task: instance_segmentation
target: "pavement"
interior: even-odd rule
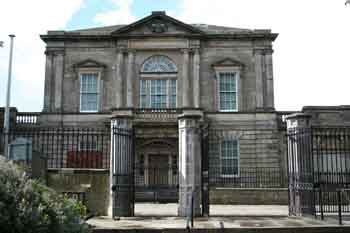
[[[213,216],[265,216],[288,216],[288,205],[210,205],[210,215]],[[177,216],[178,203],[159,204],[149,203],[136,203],[135,206],[135,216]]]
[[[233,229],[245,229],[245,232],[265,232],[258,229],[272,230],[267,232],[299,232],[298,229],[305,229],[301,232],[350,232],[350,220],[349,216],[344,217],[342,226],[339,227],[338,220],[335,216],[327,217],[322,222],[319,218],[311,217],[288,217],[288,206],[256,206],[234,205],[211,205],[210,209],[211,213],[211,217],[199,217],[194,219],[194,229],[201,229],[207,231],[211,229],[215,231],[226,229],[232,232],[237,232]],[[94,227],[94,232],[114,232],[131,231],[146,232],[146,230],[151,230],[165,232],[173,230],[180,232],[187,228],[187,218],[172,216],[170,214],[176,215],[177,204],[137,204],[135,207],[135,217],[119,218],[118,220],[114,220],[109,216],[94,217],[87,222]]]

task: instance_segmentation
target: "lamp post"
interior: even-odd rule
[[[9,65],[8,72],[7,89],[6,102],[4,120],[4,131],[5,137],[4,148],[4,152],[6,157],[9,158],[9,153],[8,148],[9,138],[10,120],[10,99],[11,85],[12,65],[13,44],[13,40],[15,36],[15,35],[12,34],[8,36],[11,38],[10,50]]]

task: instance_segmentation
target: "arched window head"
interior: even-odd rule
[[[141,69],[141,73],[175,73],[177,72],[177,68],[176,66],[168,57],[160,55],[156,55],[147,59],[143,64]]]

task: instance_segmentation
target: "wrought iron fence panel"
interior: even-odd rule
[[[288,159],[289,195],[289,207],[292,213],[295,198],[299,195],[312,192],[313,195],[308,195],[308,199],[301,195],[301,200],[311,208],[310,202],[314,210],[314,214],[319,214],[322,216],[327,213],[350,212],[350,195],[349,191],[345,191],[339,192],[339,190],[346,190],[350,188],[350,127],[340,126],[325,127],[323,126],[315,126],[308,128],[299,128],[289,129],[287,133],[288,141]]]
[[[67,128],[59,127],[57,128],[39,127],[33,128],[20,128],[9,132],[8,134],[0,133],[1,150],[4,151],[4,138],[8,136],[10,146],[14,144],[21,139],[30,142],[32,153],[43,157],[47,160],[47,169],[54,169],[70,168],[81,169],[109,169],[110,141],[110,133],[109,129],[99,128]]]

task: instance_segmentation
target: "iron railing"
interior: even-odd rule
[[[16,153],[23,153],[15,149],[18,141],[26,141],[33,156],[40,156],[47,159],[47,169],[54,169],[70,168],[83,169],[109,169],[110,139],[110,133],[109,129],[91,128],[19,128],[6,134],[0,132],[0,152],[4,150],[3,144],[5,136],[8,136],[10,148],[14,148],[12,158],[16,159]]]
[[[209,172],[210,186],[240,188],[285,188],[287,183],[287,178],[282,172],[281,168],[268,168],[270,167],[262,168],[258,167],[252,168],[247,168],[241,167],[238,174],[234,175],[225,175],[221,173],[221,166],[211,166],[210,165]]]

